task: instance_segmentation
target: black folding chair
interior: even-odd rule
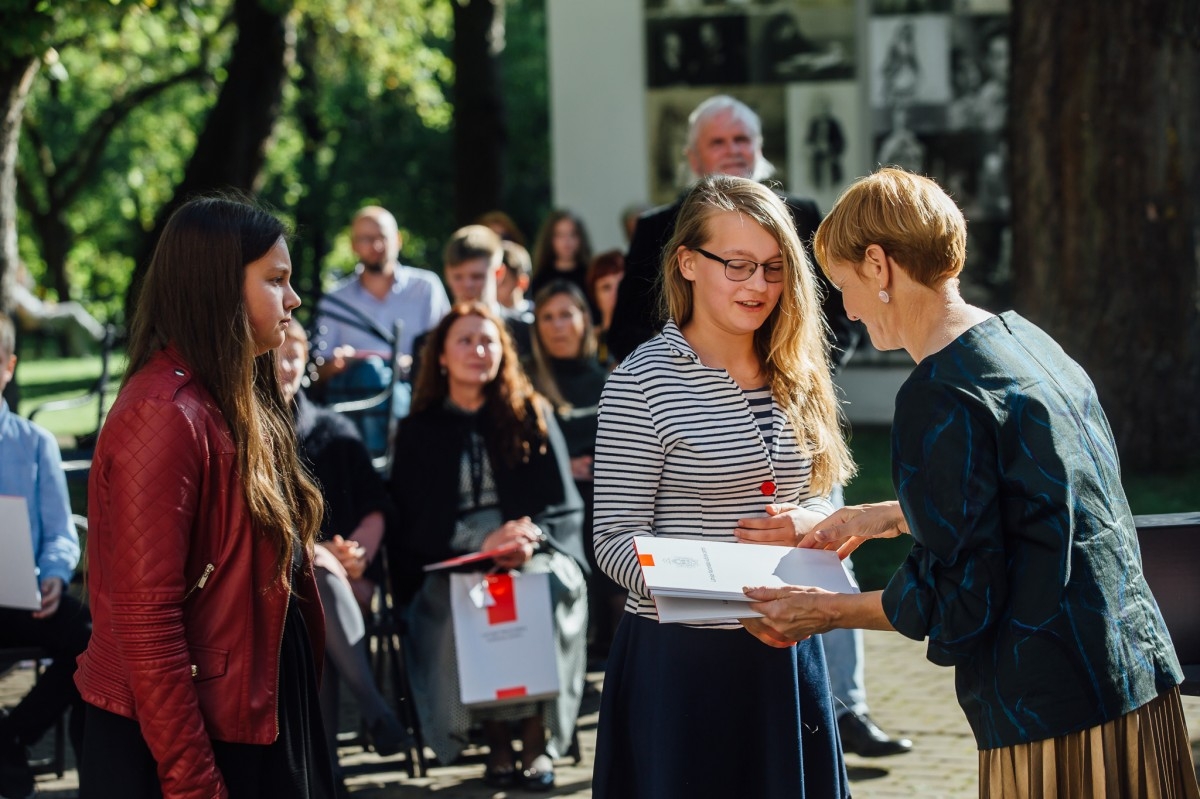
[[[344,392],[333,395],[328,387],[317,385],[310,396],[328,408],[347,417],[356,426],[366,443],[377,472],[386,475],[390,469],[392,443],[395,432],[396,420],[392,411],[393,395],[401,378],[398,366],[400,353],[399,348],[403,324],[401,320],[395,320],[392,331],[386,330],[357,308],[334,295],[326,295],[321,300],[320,315],[351,326],[376,338],[385,346],[390,354],[388,365],[391,377],[384,387],[363,392],[362,396],[344,397]],[[383,446],[371,446],[372,427],[386,430]],[[326,331],[317,328],[312,334],[313,341],[324,335]]]
[[[29,765],[35,775],[53,774],[60,779],[65,772],[65,726],[64,717],[60,716],[56,722],[53,733],[53,746],[52,753],[49,757],[30,760]],[[38,647],[13,647],[9,648],[0,648],[0,675],[6,674],[22,662],[33,661],[35,682],[41,678],[43,661],[50,657],[49,652]]]
[[[390,687],[398,718],[412,736],[414,745],[408,756],[406,769],[410,777],[422,776],[428,772],[423,738],[404,659],[407,630],[402,608],[398,607],[393,598],[386,551],[382,546],[376,556],[382,565],[383,570],[371,616],[367,621],[366,633],[370,646],[370,654],[377,683],[382,685],[385,677],[390,681]]]

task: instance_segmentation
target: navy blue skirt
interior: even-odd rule
[[[836,725],[823,649],[818,636],[784,650],[766,646],[744,630],[716,630],[661,623],[626,613],[619,625],[610,655],[602,695],[592,792],[593,799],[725,799],[744,796],[762,799],[837,799],[849,796],[849,786]]]

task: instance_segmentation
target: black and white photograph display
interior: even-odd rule
[[[868,51],[870,57],[871,107],[878,111],[898,105],[909,107],[944,107],[951,97],[950,84],[949,51],[950,17],[946,15],[919,15],[915,16],[884,16],[872,18],[869,29],[871,45]]]
[[[745,83],[749,76],[747,56],[747,19],[745,15],[707,15],[695,17],[666,17],[647,21],[647,84],[652,87],[709,85],[718,83],[731,84]]]
[[[855,16],[853,2],[839,1],[777,4],[764,13],[755,14],[750,27],[751,82],[829,81],[854,78],[856,58],[855,37]]]
[[[788,143],[788,171],[786,183],[790,192],[815,199],[821,211],[827,211],[845,186],[869,170],[863,158],[867,128],[862,117],[857,85],[853,80],[824,83],[806,83],[791,85],[786,90]]]
[[[936,13],[947,13],[953,10],[954,0],[871,0],[871,10],[874,15],[879,16],[893,14],[902,14],[906,15]]]
[[[960,17],[954,21],[950,58],[952,70],[952,97],[946,112],[947,128],[951,130],[978,130],[996,133],[1003,128],[1007,117],[1007,84],[1010,65],[1008,17],[990,15],[988,16]]]
[[[962,285],[971,300],[994,310],[1006,309],[1012,293],[1008,155],[1002,141],[1007,121],[1010,62],[1009,0],[644,0],[650,197],[657,203],[672,201],[693,179],[684,157],[688,114],[705,98],[724,92],[744,100],[764,118],[765,157],[777,167],[773,179],[780,189],[812,198],[826,211],[846,185],[882,164],[894,164],[938,179],[961,205],[969,221],[968,267]]]
[[[875,139],[876,143],[874,162],[874,166],[897,166],[913,172],[924,174],[928,174],[927,157],[928,147],[923,139],[919,137],[913,127],[910,109],[906,106],[897,104],[888,109],[889,125],[885,130],[877,132]]]

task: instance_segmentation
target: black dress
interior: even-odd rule
[[[335,799],[331,756],[327,748],[320,710],[318,682],[310,639],[298,605],[294,598],[288,602],[280,650],[277,717],[279,734],[273,744],[265,745],[212,741],[215,762],[223,777],[231,799]],[[88,704],[83,761],[80,768],[80,799],[159,799],[162,794],[155,761],[143,737],[138,722]]]

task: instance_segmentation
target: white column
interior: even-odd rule
[[[618,220],[622,207],[647,200],[648,160],[646,143],[644,30],[641,0],[547,0],[547,14],[553,203],[578,213],[586,224],[595,251],[626,247]]]

